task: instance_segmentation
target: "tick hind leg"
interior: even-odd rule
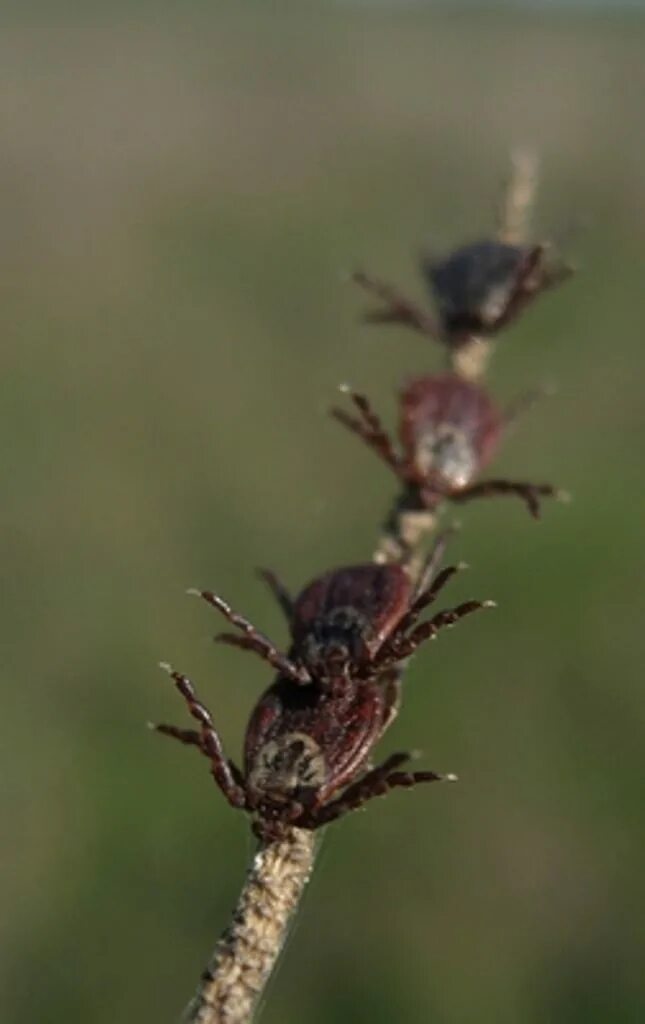
[[[366,291],[380,300],[382,304],[381,308],[366,312],[362,318],[369,323],[400,324],[411,328],[432,338],[437,341],[442,341],[441,333],[436,322],[432,316],[415,303],[410,300],[397,289],[361,271],[357,271],[352,276],[352,280]]]
[[[551,485],[512,481],[504,479],[495,479],[487,481],[483,481],[451,495],[450,499],[455,502],[466,502],[477,498],[507,495],[515,496],[521,499],[526,505],[533,518],[540,518],[540,498],[562,496],[561,492]]]
[[[158,731],[188,744],[197,746],[211,760],[211,771],[217,784],[231,805],[237,808],[244,808],[246,804],[245,792],[241,784],[242,777],[238,768],[225,757],[219,735],[215,729],[210,713],[203,703],[198,698],[193,685],[188,677],[172,669],[170,665],[162,663],[162,667],[173,680],[177,688],[186,701],[190,715],[201,725],[199,730],[185,730],[172,726],[162,725],[156,727]]]
[[[444,781],[454,781],[456,777],[451,775],[444,775],[431,771],[404,772],[396,770],[411,758],[410,753],[395,753],[389,757],[380,765],[369,771],[359,780],[347,788],[341,796],[320,808],[315,814],[315,827],[325,825],[345,814],[357,809],[376,796],[386,795],[391,789],[398,787],[410,787],[423,782]]]
[[[400,473],[400,459],[396,452],[392,441],[366,396],[348,387],[344,386],[340,389],[349,396],[359,412],[359,417],[353,417],[340,408],[335,407],[331,409],[332,416],[350,430],[356,434],[370,447],[375,451],[378,456],[398,474]]]

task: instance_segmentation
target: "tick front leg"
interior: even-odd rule
[[[315,814],[315,828],[325,825],[343,815],[358,808],[374,797],[384,795],[391,789],[397,787],[410,787],[422,782],[443,781],[456,781],[456,775],[443,775],[432,771],[404,772],[395,770],[411,758],[410,753],[395,753],[379,766],[366,773],[363,777],[353,784],[337,799],[321,807]]]
[[[458,563],[457,565],[447,567],[440,571],[428,586],[420,592],[409,610],[400,622],[397,628],[397,634],[407,631],[417,620],[422,611],[432,603],[443,588],[454,575],[466,567],[466,563]]]
[[[411,301],[395,288],[390,286],[378,279],[370,276],[361,271],[357,271],[352,276],[352,280],[362,288],[382,301],[383,307],[377,310],[369,311],[362,317],[368,323],[401,324],[409,327],[432,338],[436,341],[443,341],[442,335],[434,318],[415,303]]]
[[[236,645],[253,651],[274,667],[281,674],[299,683],[305,683],[310,681],[309,674],[304,667],[297,665],[279,650],[266,635],[262,633],[248,620],[232,609],[223,599],[213,592],[191,588],[188,592],[192,595],[200,597],[217,609],[228,621],[242,632],[244,641]],[[231,637],[228,633],[222,637]],[[230,638],[223,641],[230,643]]]
[[[535,518],[540,518],[540,497],[563,497],[562,492],[550,485],[539,485],[523,482],[510,481],[505,479],[495,479],[475,484],[463,490],[450,495],[450,500],[460,503],[479,498],[504,495],[510,495],[518,497],[525,502],[530,514]]]
[[[193,730],[183,730],[170,726],[158,727],[159,731],[185,742],[196,745],[209,757],[213,776],[217,784],[231,805],[236,808],[246,808],[246,796],[241,784],[241,774],[238,768],[225,757],[220,739],[208,710],[198,698],[192,683],[188,677],[174,670],[166,663],[162,663],[160,667],[172,678],[177,688],[186,701],[190,714],[200,725],[199,740],[193,739],[194,734]]]
[[[360,418],[353,417],[340,408],[334,407],[331,411],[332,416],[350,430],[359,436],[391,468],[400,476],[401,462],[394,448],[392,441],[372,407],[366,396],[345,385],[340,389],[350,397],[360,414]]]
[[[293,622],[294,603],[293,599],[289,591],[279,578],[273,571],[263,568],[258,570],[258,575],[269,587],[275,598],[282,609],[289,625]]]
[[[431,619],[418,625],[408,636],[398,639],[392,646],[392,656],[397,660],[402,660],[408,657],[424,642],[429,639],[433,639],[443,628],[452,627],[462,618],[478,610],[496,607],[495,602],[491,601],[480,602],[474,600],[463,603],[452,609],[447,609],[438,613]]]
[[[531,411],[536,404],[543,399],[551,396],[554,390],[549,387],[544,385],[537,388],[526,391],[520,394],[508,404],[504,410],[502,416],[504,431],[508,432],[515,427],[518,421],[526,414]]]

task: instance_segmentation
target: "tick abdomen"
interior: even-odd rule
[[[318,743],[306,733],[294,731],[266,741],[258,750],[249,773],[249,787],[276,800],[289,800],[301,790],[317,788],[324,784],[328,774],[324,756]]]
[[[438,477],[446,481],[451,488],[459,489],[465,487],[475,475],[478,463],[477,453],[468,434],[451,423],[432,425],[419,433],[414,456],[415,465],[424,477]]]

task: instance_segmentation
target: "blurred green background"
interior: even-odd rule
[[[422,748],[426,765],[460,773],[460,785],[396,795],[330,829],[297,928],[267,999],[262,1023],[623,1024],[645,1020],[644,738],[642,591],[645,182],[645,20],[636,14],[491,13],[254,3],[243,5],[94,5],[55,16],[46,5],[5,13],[0,43],[0,313],[2,760],[1,1021],[162,1022],[178,1018],[236,898],[251,847],[246,820],[226,807],[199,757],[146,732],[146,719],[187,722],[184,707],[155,663],[166,658],[194,677],[235,757],[248,713],[270,676],[258,660],[211,644],[218,617],[183,594],[188,585],[214,586],[276,639],[286,639],[281,616],[252,571],[269,564],[297,588],[322,569],[367,558],[394,485],[379,463],[326,416],[340,380],[365,388],[390,423],[400,378],[440,366],[440,352],[411,334],[358,325],[363,299],[343,278],[360,263],[421,295],[413,254],[427,240],[444,247],[487,233],[511,144],[533,142],[544,161],[536,234],[557,236],[578,220],[585,225],[568,249],[582,270],[573,283],[543,299],[499,343],[490,384],[503,401],[542,381],[559,386],[510,436],[495,471],[565,485],[576,497],[571,506],[548,505],[540,525],[509,499],[459,509],[464,528],[451,552],[473,566],[445,598],[495,597],[500,610],[469,621],[418,656],[409,672],[404,709],[381,749]]]

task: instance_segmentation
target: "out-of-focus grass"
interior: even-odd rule
[[[330,423],[325,412],[341,379],[364,386],[389,418],[400,377],[438,366],[438,353],[412,336],[357,327],[361,299],[341,279],[358,262],[416,289],[410,252],[429,237],[441,245],[486,232],[509,144],[530,139],[540,148],[546,168],[537,223],[554,235],[575,219],[589,221],[572,246],[584,270],[568,288],[547,298],[500,342],[491,384],[504,399],[543,379],[560,387],[510,438],[498,470],[569,486],[576,498],[571,507],[547,507],[540,526],[504,501],[466,508],[455,554],[474,566],[449,597],[497,597],[500,611],[466,623],[418,658],[410,672],[403,712],[383,747],[423,747],[428,765],[460,772],[460,786],[396,796],[330,830],[306,906],[263,1015],[267,1024],[332,1021],[470,1024],[634,1022],[643,1020],[643,750],[645,711],[642,682],[643,407],[644,23],[631,19],[305,10],[214,12],[196,6],[184,21],[158,11],[154,20],[101,9],[60,22],[14,19],[1,38],[0,424],[3,720],[2,1020],[170,1021],[187,998],[238,890],[249,845],[245,821],[227,809],[197,757],[145,733],[146,719],[183,720],[183,708],[154,663],[165,657],[195,677],[231,751],[237,753],[248,711],[269,678],[259,663],[209,643],[219,623],[182,593],[188,584],[214,585],[276,638],[285,636],[280,616],[252,575],[256,564],[274,565],[297,587],[322,568],[366,557],[393,486],[379,463]]]

